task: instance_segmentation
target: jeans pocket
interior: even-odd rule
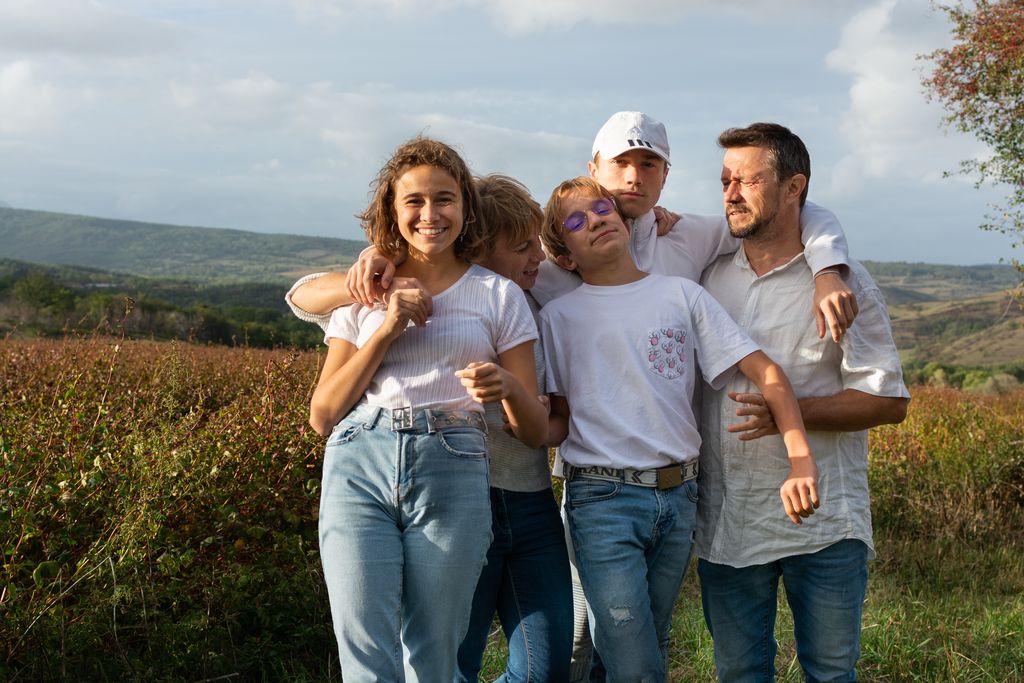
[[[329,437],[325,448],[330,448],[348,443],[356,439],[363,430],[364,426],[362,423],[349,422],[342,420],[334,429]]]
[[[623,484],[619,482],[584,478],[580,477],[569,481],[567,485],[567,503],[570,508],[578,507],[592,503],[614,498],[619,492]]]
[[[697,503],[699,500],[699,489],[696,479],[684,482],[684,485],[688,499],[693,503]]]
[[[484,459],[486,455],[486,439],[483,432],[474,428],[467,427],[446,429],[437,432],[437,436],[442,446],[451,454],[459,458],[472,459]]]

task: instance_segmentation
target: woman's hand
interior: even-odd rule
[[[410,322],[420,327],[424,327],[432,309],[431,297],[423,288],[396,289],[389,294],[385,319],[381,326],[380,331],[392,339],[397,338],[406,328]]]

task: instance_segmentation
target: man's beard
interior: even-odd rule
[[[727,214],[727,220],[731,235],[736,238],[741,239],[751,238],[757,235],[763,228],[771,223],[776,217],[778,209],[774,207],[770,215],[763,214],[755,220],[745,227],[738,227],[734,225],[733,221],[737,216]],[[753,216],[753,212],[748,209],[741,214]]]

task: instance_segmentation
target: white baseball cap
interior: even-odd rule
[[[646,149],[655,153],[670,164],[669,144],[665,127],[662,123],[640,112],[621,111],[613,114],[598,132],[593,144],[592,155],[596,157],[599,152],[604,159],[611,159],[633,149]]]

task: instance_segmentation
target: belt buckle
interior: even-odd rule
[[[657,489],[662,490],[671,489],[680,486],[683,482],[682,473],[682,469],[679,464],[655,469],[657,476]]]
[[[392,409],[391,414],[391,431],[400,431],[412,428],[414,423],[413,412],[411,405],[396,409]]]

